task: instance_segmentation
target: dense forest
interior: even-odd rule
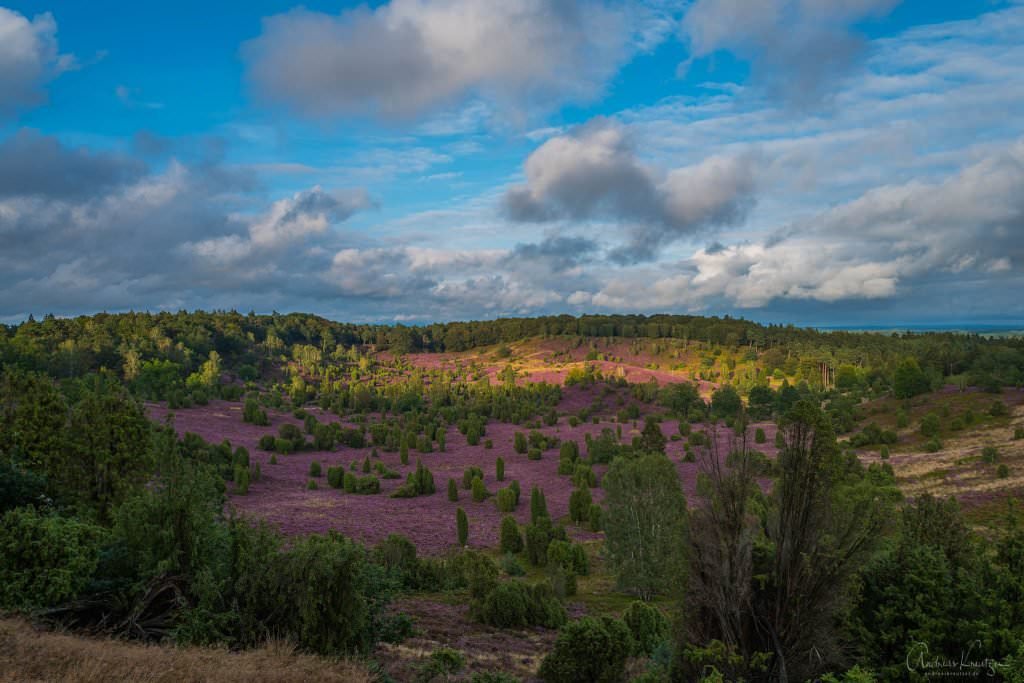
[[[565,316],[409,327],[341,324],[313,316],[198,313],[108,315],[24,322],[0,332],[0,610],[82,633],[246,650],[280,637],[312,654],[360,658],[383,680],[561,681],[922,681],[966,658],[975,677],[1024,682],[1024,518],[1008,496],[985,527],[971,523],[955,498],[906,494],[889,454],[935,451],[964,433],[1024,435],[1013,411],[1024,376],[1024,341],[959,334],[826,333],[738,320],[681,316]],[[300,463],[299,487],[359,501],[418,505],[426,517],[439,510],[457,531],[440,551],[394,533],[372,544],[336,532],[289,534],[236,506],[286,464]],[[388,668],[388,645],[419,636],[415,618],[394,607],[441,594],[465,606],[471,623],[513,634],[529,628],[553,634],[535,671],[481,670],[466,662],[474,655],[444,646],[399,672]],[[612,339],[669,359],[674,381],[633,383],[595,364],[617,352]],[[540,339],[563,344],[550,356],[569,369],[562,382],[522,382],[525,363],[510,346]],[[216,411],[245,429],[245,444],[183,431],[174,420],[205,419]],[[413,363],[416,353],[469,351],[480,347],[487,353],[426,367]],[[501,524],[496,545],[469,547],[493,509]],[[975,464],[1003,468],[1017,462],[987,442]],[[444,483],[439,474],[458,455],[461,470]],[[941,398],[952,383],[967,409]],[[555,511],[555,493],[568,493],[565,514]],[[695,486],[684,496],[685,473],[694,473]],[[350,522],[388,526],[387,517]],[[583,615],[568,609],[585,597]]]
[[[826,332],[779,325],[763,325],[741,319],[669,315],[641,316],[560,316],[435,324],[421,327],[345,324],[306,314],[243,315],[236,312],[202,312],[102,314],[72,318],[45,317],[42,321],[31,319],[19,325],[0,327],[0,361],[42,371],[57,377],[72,377],[103,367],[131,373],[145,360],[166,360],[177,364],[182,371],[193,371],[214,351],[227,361],[243,364],[261,355],[290,354],[296,345],[316,347],[326,358],[357,346],[402,353],[462,351],[476,347],[506,343],[537,336],[668,339],[749,349],[771,368],[789,362],[825,363],[834,369],[843,364],[892,372],[903,358],[914,357],[921,368],[942,378],[969,373],[974,384],[1020,385],[1024,380],[1024,338],[991,339],[977,334],[949,333],[912,333],[888,335],[859,332]]]

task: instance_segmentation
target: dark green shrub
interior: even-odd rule
[[[496,481],[504,481],[505,473],[505,463],[502,457],[497,457],[495,466],[496,474]]]
[[[638,656],[650,656],[658,646],[666,640],[669,634],[669,625],[666,617],[659,609],[641,601],[634,601],[623,614],[622,619],[630,631],[635,645],[634,654]]]
[[[999,451],[994,445],[987,445],[982,450],[981,458],[984,463],[991,464],[995,464],[999,459]]]
[[[880,458],[884,460],[889,459],[890,455],[889,446],[883,446],[880,450]]]
[[[487,594],[480,608],[479,619],[484,623],[501,628],[521,628],[528,625],[530,592],[523,583],[512,581],[506,581],[498,584]]]
[[[621,621],[607,617],[583,617],[564,626],[558,636],[553,650],[543,659],[539,672],[539,677],[547,683],[615,683],[623,678],[625,663],[634,648],[628,628]]]
[[[243,411],[243,421],[249,423],[260,426],[266,426],[270,424],[266,411],[261,408],[255,399],[250,398],[245,401]]]
[[[590,531],[594,532],[598,532],[602,530],[602,508],[596,504],[591,504],[588,513],[588,526]]]
[[[575,466],[572,480],[574,485],[581,488],[588,487],[592,487],[596,486],[596,476],[590,464],[580,463]]]
[[[250,472],[248,468],[240,465],[235,465],[233,480],[235,484],[235,493],[239,495],[247,495],[250,483]]]
[[[933,412],[929,412],[922,418],[920,428],[920,433],[927,437],[933,437],[938,435],[941,425],[939,416]]]
[[[515,491],[507,487],[497,491],[496,502],[497,506],[500,512],[507,513],[513,512],[516,507],[516,498]]]
[[[1000,464],[997,468],[997,477],[1004,479],[1009,477],[1009,467],[1005,464]]]
[[[521,454],[527,453],[528,447],[526,436],[521,432],[516,432],[514,436],[514,451]]]
[[[516,519],[510,515],[506,515],[502,520],[500,531],[500,547],[502,552],[515,554],[523,551],[523,540]]]
[[[354,493],[365,495],[370,495],[379,493],[381,489],[379,478],[372,476],[366,476],[357,479]]]
[[[1009,410],[1006,404],[1000,400],[996,400],[991,405],[988,412],[991,417],[1004,417],[1009,415]]]
[[[320,477],[322,473],[321,463],[316,460],[310,461],[309,472],[309,477]]]
[[[472,489],[474,479],[483,479],[483,472],[481,468],[476,466],[471,466],[464,469],[462,483],[463,488],[468,490]]]
[[[447,489],[448,500],[452,502],[457,502],[459,499],[458,488],[454,479],[449,479]]]
[[[363,462],[361,468],[363,474],[369,474],[372,470],[371,463],[369,457],[366,457]]]
[[[500,563],[501,569],[509,576],[517,577],[526,575],[526,571],[515,556],[512,554],[506,553],[503,557]]]
[[[309,490],[317,490],[318,486],[317,482],[313,479],[309,479],[306,488]]]
[[[542,451],[537,448],[530,448],[527,454],[528,460],[541,460],[542,456]]]
[[[459,507],[456,514],[458,543],[460,547],[465,547],[468,540],[468,533],[469,529],[468,524],[468,518],[464,510],[460,507]]]
[[[266,434],[261,437],[258,443],[259,449],[267,451],[271,451],[275,450],[276,442],[276,437],[271,434]]]
[[[756,444],[762,444],[766,443],[766,435],[763,428],[758,427],[755,432],[755,437],[754,439]]]
[[[421,495],[432,495],[436,490],[433,476],[429,469],[423,466],[422,461],[418,459],[416,470],[408,475],[406,483],[390,495],[394,498],[409,498]]]
[[[269,464],[274,465],[278,464],[276,454],[271,454],[269,461]]]
[[[343,476],[343,487],[346,493],[355,493],[358,483],[358,479],[355,475],[348,471],[346,471]]]
[[[926,452],[932,453],[937,452],[941,450],[943,446],[941,441],[936,437],[934,437],[925,444],[925,448]]]
[[[482,479],[478,478],[474,478],[472,481],[472,498],[474,502],[482,502],[487,499],[490,495],[486,488]]]
[[[33,507],[9,509],[0,519],[0,608],[14,610],[53,606],[74,598],[88,584],[99,562],[101,545],[105,533],[103,529],[72,518],[61,517],[55,514],[37,512]]]
[[[1016,427],[1014,431],[1013,440],[1019,440],[1024,439],[1024,427]]]
[[[535,524],[542,517],[547,517],[548,513],[545,496],[542,490],[538,486],[533,486],[531,490],[530,510],[531,512],[531,522]]]
[[[433,681],[439,677],[449,681],[449,676],[456,674],[465,667],[465,657],[458,651],[447,647],[443,647],[431,653],[427,662],[419,667],[417,680],[425,682]]]
[[[327,477],[328,485],[332,488],[341,488],[344,484],[345,469],[341,466],[327,467]]]
[[[570,495],[569,504],[570,519],[574,522],[579,523],[586,521],[589,515],[592,498],[588,488],[576,488]]]

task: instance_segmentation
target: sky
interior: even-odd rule
[[[560,313],[690,313],[809,325],[1020,323],[1024,314],[1024,2],[1009,0],[395,0],[365,4],[338,2],[69,2],[0,2],[0,322],[103,311],[205,309],[309,312],[344,321],[418,323]]]

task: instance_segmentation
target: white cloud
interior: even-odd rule
[[[755,79],[791,102],[801,104],[814,103],[827,93],[833,92],[863,52],[865,41],[850,30],[850,26],[862,19],[884,15],[900,0],[696,0],[686,13],[681,24],[682,35],[690,47],[691,59],[705,57],[719,50],[728,50],[751,61]]]
[[[316,117],[372,113],[403,120],[472,97],[490,102],[514,117],[521,117],[528,107],[545,107],[554,103],[587,101],[595,97],[618,68],[636,49],[648,49],[665,20],[663,12],[645,11],[643,6],[551,0],[509,0],[505,2],[480,2],[476,0],[393,0],[375,9],[357,8],[336,16],[300,9],[264,19],[262,35],[242,46],[249,77],[261,98]],[[436,132],[444,133],[475,125],[482,113],[478,106],[464,112],[469,117],[435,121]]]
[[[0,7],[0,116],[9,115],[21,109],[39,104],[46,99],[42,88],[46,83],[63,72],[75,67],[74,56],[59,54],[56,36],[57,26],[51,13],[40,14],[30,20],[15,11]]]
[[[530,155],[525,164],[526,183],[509,189],[504,198],[505,209],[513,220],[543,222],[563,219],[582,220],[594,218],[633,223],[631,241],[612,254],[616,259],[625,262],[653,259],[661,248],[673,241],[711,227],[740,223],[753,202],[756,160],[752,155],[712,156],[694,165],[665,171],[641,162],[625,127],[599,118],[568,135],[551,138]]]

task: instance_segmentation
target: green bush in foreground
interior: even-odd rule
[[[539,677],[547,683],[613,683],[623,678],[625,663],[634,648],[630,631],[622,621],[608,617],[584,617],[561,628],[553,650],[543,659],[539,672]]]
[[[50,513],[41,513],[32,508],[14,508],[0,517],[0,609],[26,609],[51,606],[73,598],[89,581],[98,564],[103,530],[84,522]]]

